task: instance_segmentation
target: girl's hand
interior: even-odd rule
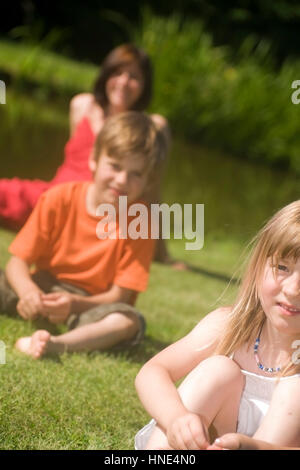
[[[43,292],[36,290],[32,290],[34,291],[30,291],[20,298],[17,304],[17,310],[21,317],[27,320],[31,319],[35,319],[39,314],[43,314],[43,306],[41,298]]]
[[[207,429],[202,418],[194,413],[188,412],[175,419],[167,429],[167,436],[170,447],[176,450],[191,450],[206,449],[209,445]]]
[[[249,437],[248,436],[236,433],[228,433],[215,440],[215,442],[206,450],[276,450],[283,449],[287,450],[290,448],[284,447],[279,447],[275,445]]]
[[[57,324],[64,323],[70,314],[71,310],[72,300],[72,294],[65,292],[59,292],[55,293],[43,294],[41,297],[43,308],[43,313],[46,318],[52,323]]]

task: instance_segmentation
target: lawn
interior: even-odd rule
[[[129,351],[114,353],[110,352],[74,353],[34,360],[23,355],[14,349],[14,343],[19,336],[30,335],[37,328],[36,324],[17,319],[10,318],[4,314],[0,316],[0,339],[6,343],[6,363],[0,365],[2,387],[0,391],[0,449],[45,449],[50,450],[79,449],[122,450],[133,449],[135,433],[150,419],[137,398],[134,386],[134,379],[139,369],[147,360],[164,347],[184,335],[207,313],[221,304],[228,303],[236,290],[234,282],[227,291],[224,298],[219,299],[227,285],[227,279],[233,274],[242,251],[242,243],[211,237],[205,241],[203,250],[197,252],[185,251],[183,241],[171,240],[169,246],[172,255],[185,260],[194,266],[194,270],[189,272],[176,272],[169,267],[153,263],[148,290],[139,297],[137,306],[144,314],[148,323],[146,337],[143,343]],[[7,248],[13,237],[12,233],[0,229],[0,267],[4,267],[8,257]]]
[[[174,50],[173,36],[162,45],[160,35],[154,36],[151,22],[148,39],[155,39],[153,45],[143,42],[154,58],[157,44],[157,57],[161,63],[154,61],[158,72],[157,81],[164,86],[156,89],[155,112],[166,114],[174,128],[174,144],[164,187],[163,200],[168,203],[205,203],[205,244],[201,251],[185,251],[183,240],[169,240],[168,245],[172,255],[191,264],[193,269],[187,272],[178,272],[153,262],[148,290],[139,296],[137,306],[148,320],[145,342],[126,352],[96,352],[89,354],[65,354],[36,361],[23,355],[13,348],[18,337],[31,334],[38,328],[38,324],[10,318],[0,311],[0,340],[6,344],[6,364],[0,364],[1,383],[0,394],[0,449],[89,449],[122,450],[133,449],[135,433],[150,419],[137,398],[134,386],[135,376],[145,362],[164,347],[187,333],[206,314],[218,306],[230,303],[236,290],[234,281],[226,290],[229,280],[239,267],[245,239],[250,239],[265,220],[281,207],[299,197],[299,178],[296,173],[267,168],[261,161],[255,165],[243,158],[236,158],[222,152],[214,152],[201,144],[205,133],[217,146],[242,157],[252,153],[256,157],[269,152],[268,161],[276,160],[276,156],[289,156],[294,170],[299,167],[298,122],[296,112],[290,101],[290,84],[299,66],[285,68],[279,77],[272,75],[274,88],[269,87],[269,75],[263,71],[255,75],[252,61],[235,70],[228,68],[221,55],[221,64],[226,76],[215,68],[220,62],[206,59],[215,56],[208,42],[198,59],[188,63],[199,65],[199,72],[181,66],[184,75],[178,75],[178,62]],[[63,157],[63,147],[68,137],[68,97],[79,91],[89,90],[96,73],[95,66],[77,63],[44,51],[43,47],[17,47],[0,40],[0,69],[13,81],[7,92],[7,104],[0,109],[0,172],[3,177],[11,177],[51,179]],[[8,246],[14,234],[0,229],[0,268],[4,268],[8,258]],[[188,144],[187,136],[199,132],[200,145]],[[200,93],[191,93],[191,78],[199,75],[202,80],[193,82]],[[186,44],[185,38],[171,27],[182,46]],[[179,47],[177,57],[190,57]],[[176,81],[176,100],[170,99],[173,95],[174,78]],[[277,124],[265,127],[269,118]],[[265,112],[274,103],[274,112]],[[168,49],[168,43],[172,49],[172,62]],[[253,108],[253,95],[264,100],[257,99]],[[241,89],[242,99],[235,94]],[[166,37],[166,29],[159,27]],[[262,94],[253,93],[257,88]]]

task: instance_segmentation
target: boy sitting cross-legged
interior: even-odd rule
[[[12,255],[6,267],[6,271],[0,275],[0,311],[18,315],[29,320],[41,316],[47,318],[52,324],[67,323],[68,332],[53,337],[47,330],[38,330],[30,337],[22,337],[15,343],[18,350],[37,358],[48,352],[83,351],[107,349],[120,344],[124,345],[136,344],[143,336],[145,325],[142,315],[135,309],[134,304],[138,293],[146,289],[155,240],[142,238],[132,239],[127,236],[119,236],[117,216],[115,236],[108,236],[107,227],[104,223],[99,235],[99,222],[102,218],[96,215],[96,209],[103,204],[112,205],[118,215],[119,196],[127,196],[128,207],[141,197],[165,153],[164,140],[148,116],[131,110],[108,119],[98,137],[89,163],[94,175],[94,182],[73,182],[60,185],[49,190],[41,196],[35,210],[8,249]],[[34,264],[35,272],[30,270]]]

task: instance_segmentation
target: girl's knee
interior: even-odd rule
[[[211,359],[210,365],[211,367],[215,367],[215,370],[220,372],[221,373],[219,374],[226,375],[230,378],[234,379],[235,378],[241,378],[242,376],[241,369],[237,363],[235,362],[230,358],[226,356],[216,355],[218,356],[213,356],[208,359]]]
[[[233,360],[228,357],[219,355],[215,355],[208,358],[202,361],[190,374],[191,379],[198,380],[202,381],[203,379],[211,381],[217,386],[223,386],[229,383],[231,384],[242,385],[244,379],[240,368]]]
[[[230,358],[226,356],[219,355],[215,355],[208,358],[201,362],[200,366],[206,369],[214,369],[214,372],[221,375],[229,375],[232,377],[241,375],[241,370],[237,363],[236,363]]]
[[[215,355],[208,358],[201,362],[185,379],[180,386],[178,390],[182,400],[187,409],[206,418],[209,426],[221,411],[228,421],[226,410],[234,404],[238,403],[244,384],[244,378],[238,365],[228,357]]]

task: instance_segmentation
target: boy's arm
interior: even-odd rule
[[[150,239],[146,240],[140,239],[135,240],[128,240],[123,251],[121,258],[118,263],[115,270],[115,275],[113,283],[108,290],[100,294],[84,296],[76,294],[66,293],[54,293],[41,296],[47,317],[54,323],[62,323],[71,313],[80,314],[89,309],[102,304],[109,304],[119,302],[133,304],[136,299],[138,293],[144,291],[147,284],[149,267],[152,256],[152,250],[154,247],[154,241]]]
[[[16,293],[19,298],[19,301],[17,305],[17,311],[25,319],[34,318],[37,314],[42,313],[43,307],[42,308],[41,297],[42,291],[33,281],[31,277],[28,264],[20,258],[16,256],[12,256],[8,262],[5,270],[7,279],[9,283]]]
[[[43,313],[49,320],[51,322],[56,324],[64,322],[70,314],[79,314],[89,309],[97,306],[101,304],[105,304],[119,302],[129,303],[132,304],[136,297],[137,292],[114,285],[113,285],[110,290],[101,294],[90,296],[83,296],[66,292],[58,292],[41,295],[41,299],[43,308]]]
[[[72,300],[71,309],[72,313],[80,314],[88,309],[101,304],[105,304],[119,302],[130,303],[134,300],[137,293],[132,290],[124,288],[114,284],[109,290],[103,293],[95,295],[87,296],[83,296],[75,294],[72,294]]]
[[[18,296],[20,298],[30,291],[41,291],[38,287],[32,280],[30,275],[29,268],[28,264],[20,258],[12,255],[6,266],[5,272],[6,274],[7,280]]]

